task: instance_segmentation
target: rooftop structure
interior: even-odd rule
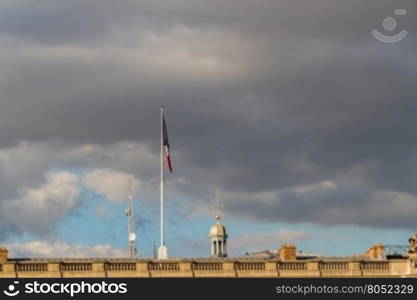
[[[271,277],[417,277],[417,253],[414,248],[410,247],[409,252],[394,258],[384,255],[384,246],[377,244],[364,253],[347,257],[326,257],[302,254],[297,252],[295,245],[285,244],[276,251],[269,250],[246,255],[242,257],[234,258],[219,257],[196,259],[181,258],[175,259],[136,259],[132,258],[106,259],[87,258],[83,259],[29,259],[9,259],[7,249],[0,247],[0,278],[16,278],[29,277],[48,278],[91,277],[95,278],[112,277],[246,277],[266,278]],[[214,233],[226,233],[223,228],[216,228]]]

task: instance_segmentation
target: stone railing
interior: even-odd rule
[[[0,263],[0,277],[49,277],[53,278],[64,277],[186,277],[344,277],[361,277],[388,276],[392,277],[417,276],[417,265],[415,260],[407,259],[400,259],[384,261],[315,260],[297,261],[290,261],[270,260],[264,261],[227,259],[223,260],[212,260],[172,259],[164,261],[139,259],[135,260],[98,260],[68,261],[50,260],[38,261],[34,260],[20,261],[9,261]]]
[[[128,262],[107,262],[105,265],[105,270],[108,271],[136,271],[136,263]]]
[[[296,272],[303,271],[307,270],[307,262],[301,262],[295,261],[293,262],[282,262],[278,263],[278,268],[279,270],[292,271]]]
[[[20,264],[16,264],[16,268],[17,272],[46,272],[48,271],[48,267],[47,263],[24,263]]]
[[[265,265],[267,265],[263,262],[238,262],[240,263],[235,263],[235,268],[236,270],[245,271],[256,271],[265,270]]]
[[[149,263],[148,266],[150,271],[170,271],[170,272],[174,271],[178,271],[180,270],[180,266],[179,263],[165,262],[159,262],[155,263]]]
[[[372,261],[368,262],[362,262],[361,267],[362,270],[379,271],[385,271],[389,270],[390,266],[389,262],[383,261]]]
[[[62,264],[61,265],[61,271],[66,272],[87,272],[92,271],[92,263],[64,263]]]
[[[223,264],[220,262],[196,262],[192,263],[192,270],[195,271],[222,271],[223,269]]]
[[[349,262],[343,261],[326,261],[328,262],[323,261],[319,263],[319,269],[322,271],[332,271],[349,270],[350,266]]]

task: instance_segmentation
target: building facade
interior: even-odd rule
[[[143,278],[152,277],[245,277],[261,278],[282,277],[417,277],[417,260],[404,258],[384,261],[358,260],[309,260],[305,261],[295,260],[290,261],[272,260],[206,259],[193,260],[189,259],[151,260],[138,259],[134,260],[128,259],[76,259],[18,260],[12,260],[0,263],[0,277],[5,278],[72,278],[76,277],[85,278],[94,278],[139,277]]]
[[[262,278],[285,277],[417,277],[417,255],[412,253],[399,257],[382,259],[373,253],[381,248],[373,247],[363,256],[344,258],[327,258],[296,256],[294,245],[283,245],[276,256],[265,259],[247,258],[243,258],[175,259],[162,260],[150,259],[19,259],[8,258],[6,248],[0,248],[0,278],[106,278],[135,277],[139,278],[158,277],[193,277],[197,278],[210,277],[243,277]]]

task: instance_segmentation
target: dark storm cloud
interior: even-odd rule
[[[278,219],[287,222],[310,222],[324,225],[343,224],[358,224],[365,226],[400,228],[415,228],[414,214],[417,208],[417,198],[413,195],[389,190],[373,191],[366,187],[348,183],[337,184],[328,182],[323,182],[313,186],[285,189],[280,192],[266,195],[260,194],[242,196],[238,195],[228,195],[225,201],[229,201],[229,209],[249,218],[254,218],[268,222]],[[234,201],[231,197],[239,198],[239,201]]]
[[[58,138],[69,144],[94,143],[106,146],[122,141],[133,141],[148,145],[157,153],[159,140],[159,105],[166,104],[166,116],[172,143],[176,176],[185,178],[187,182],[178,184],[178,190],[190,197],[206,198],[200,195],[218,182],[229,193],[246,193],[254,197],[250,202],[228,199],[231,211],[263,220],[310,221],[328,224],[351,223],[375,226],[416,227],[403,209],[387,215],[382,205],[374,205],[378,196],[391,208],[394,200],[412,208],[412,198],[394,196],[390,191],[412,195],[417,192],[417,148],[415,128],[417,60],[415,54],[417,44],[416,1],[351,1],[345,3],[326,0],[306,1],[168,1],[81,1],[6,1],[0,5],[0,147],[7,148],[22,140],[40,142]],[[407,16],[398,17],[399,24],[409,31],[408,38],[396,44],[385,44],[375,40],[369,33],[397,8],[407,8]],[[294,195],[286,190],[296,186],[316,184],[326,180],[335,181],[336,187],[330,194],[312,190],[308,202],[305,195]],[[274,194],[265,207],[259,206],[256,196],[265,192]],[[370,206],[375,213],[371,216],[364,208]],[[346,180],[356,184],[345,184]]]

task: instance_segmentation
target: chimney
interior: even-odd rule
[[[284,244],[278,251],[279,255],[279,259],[283,261],[292,260],[296,260],[296,249],[295,245],[291,244]]]
[[[366,254],[365,254],[368,259],[373,260],[386,260],[386,256],[385,252],[384,245],[379,243],[380,244],[376,244],[367,250]]]
[[[8,251],[5,247],[1,247],[0,245],[0,262],[6,262],[8,259]]]

